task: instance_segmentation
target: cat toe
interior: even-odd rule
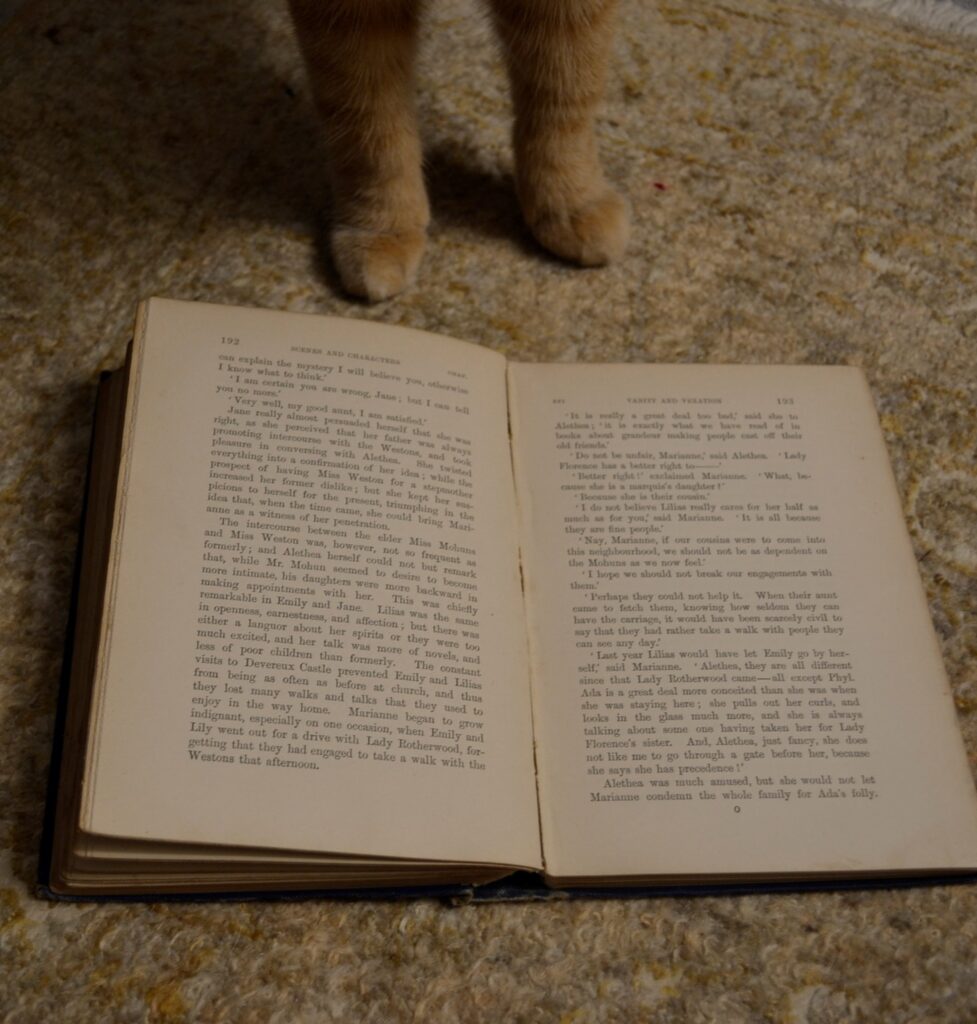
[[[414,280],[424,248],[426,234],[422,231],[412,231],[385,233],[353,228],[337,228],[332,235],[333,258],[344,287],[349,293],[373,302],[383,301],[399,293]]]
[[[550,209],[530,220],[530,225],[538,241],[555,255],[583,266],[600,266],[619,260],[625,252],[629,235],[629,218],[627,202],[615,192],[608,190],[596,198],[576,208]]]

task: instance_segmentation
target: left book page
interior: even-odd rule
[[[91,833],[137,839],[243,845],[358,855],[540,867],[527,656],[507,429],[505,361],[487,349],[414,331],[369,323],[154,299],[142,308],[135,338],[100,661],[97,672],[81,824]]]

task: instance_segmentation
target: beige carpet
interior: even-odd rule
[[[518,359],[855,363],[866,368],[877,401],[973,763],[977,758],[977,56],[974,44],[805,0],[628,0],[622,11],[617,57],[601,129],[609,172],[634,203],[634,240],[626,262],[605,271],[576,272],[545,257],[522,229],[511,194],[505,84],[483,24],[461,0],[432,0],[420,86],[435,221],[420,283],[397,301],[373,308],[344,301],[322,253],[321,151],[287,21],[278,3],[171,0],[142,4],[54,0],[25,4],[0,35],[0,475],[0,658],[0,1017],[7,1021],[448,1022],[462,1021],[665,1022],[959,1022],[977,1020],[977,886],[890,891],[450,908],[437,904],[51,905],[32,895],[48,756],[95,378],[121,361],[136,300],[150,293],[383,319],[476,340]]]

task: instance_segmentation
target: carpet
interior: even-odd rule
[[[856,9],[869,10],[905,20],[931,29],[965,35],[977,35],[977,0],[840,0],[845,4]]]
[[[484,20],[463,0],[438,0],[426,25],[418,88],[434,221],[419,284],[392,302],[373,307],[346,301],[324,254],[323,152],[286,15],[280,3],[166,0],[150,5],[54,0],[20,6],[0,33],[0,447],[0,723],[0,1016],[6,1021],[456,1022],[460,1021],[691,1022],[965,1021],[977,1018],[977,886],[453,908],[431,903],[48,904],[33,894],[52,726],[95,385],[99,372],[121,363],[137,300],[148,294],[373,318],[467,338],[522,360],[687,361],[856,364],[869,375],[973,766],[977,767],[977,58],[971,37],[942,35],[876,14],[800,0],[627,0],[622,6],[614,67],[599,128],[608,174],[631,197],[634,237],[626,260],[605,270],[576,271],[545,256],[522,227],[512,194],[506,84]]]

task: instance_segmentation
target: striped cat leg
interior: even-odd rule
[[[514,136],[517,188],[525,219],[539,242],[553,253],[583,265],[600,265],[621,257],[629,236],[627,203],[604,181],[593,128],[594,114],[602,96],[612,36],[614,0],[491,0],[495,23],[503,43],[510,76],[515,116]]]
[[[376,302],[396,294],[412,281],[422,256],[430,212],[422,175],[420,144],[413,101],[413,68],[420,0],[289,0],[311,81],[314,97],[329,136],[334,217],[331,238],[332,256],[346,290]]]

